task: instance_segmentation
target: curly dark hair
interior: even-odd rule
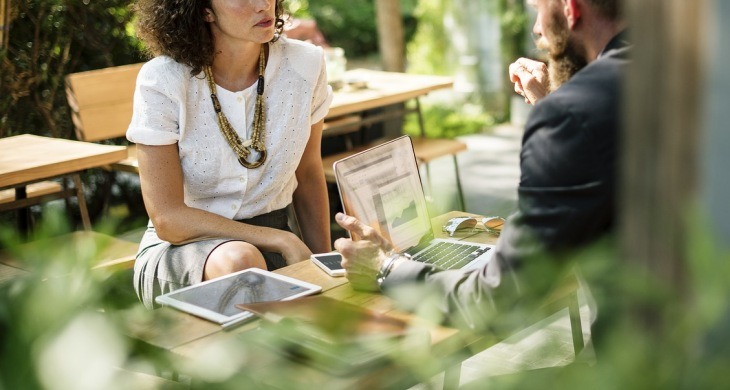
[[[136,27],[138,36],[146,46],[146,50],[153,56],[166,55],[178,62],[190,66],[192,75],[199,74],[204,66],[212,63],[214,52],[213,37],[208,23],[204,21],[205,8],[211,8],[211,0],[137,0],[133,8],[138,18]],[[284,0],[276,0],[275,11],[275,34],[272,42],[277,40],[282,32],[284,24]]]

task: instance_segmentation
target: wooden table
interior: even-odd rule
[[[344,80],[358,82],[347,84],[334,92],[334,96],[328,113],[325,119],[326,127],[325,136],[336,135],[341,128],[353,126],[353,121],[338,119],[349,115],[362,113],[366,111],[406,102],[414,99],[417,107],[413,110],[397,110],[387,113],[357,118],[354,125],[363,125],[375,123],[413,111],[419,115],[419,124],[422,120],[418,98],[435,90],[453,87],[453,81],[451,77],[427,75],[421,75],[360,69],[356,69],[345,72]],[[357,87],[359,83],[364,87]]]
[[[29,213],[28,207],[35,203],[26,198],[25,188],[29,184],[62,176],[70,175],[75,183],[75,194],[78,199],[85,228],[90,229],[90,221],[86,210],[82,184],[78,173],[87,169],[101,167],[121,160],[127,157],[126,147],[120,146],[105,145],[25,134],[0,139],[0,189],[15,188],[16,192],[16,201],[0,210],[20,208],[18,225],[21,231],[27,231],[28,227]],[[63,193],[57,197],[73,195],[72,193]]]
[[[379,71],[363,69],[355,69],[346,72],[344,79],[352,81],[356,80],[365,84],[366,88],[361,89],[347,86],[335,91],[327,118],[331,118],[404,102],[425,95],[434,90],[450,88],[454,85],[451,77],[427,75],[422,75]]]
[[[236,345],[247,332],[255,331],[260,325],[259,320],[254,320],[230,331],[223,331],[219,325],[167,307],[150,312],[150,317],[145,320],[133,322],[130,331],[131,337],[192,362],[219,347]],[[327,275],[308,260],[281,269],[275,272],[322,286],[324,296],[360,305],[379,312],[386,312],[397,317],[418,320],[414,315],[396,310],[392,301],[384,295],[354,291],[345,278],[334,278]],[[374,372],[361,373],[344,377],[336,377],[303,364],[292,366],[296,373],[286,372],[286,376],[310,387],[321,385],[325,388],[375,388],[411,386],[420,380],[406,374],[408,370],[392,366],[383,367]],[[417,352],[435,355],[442,361],[448,361],[449,357],[455,357],[457,363],[469,356],[464,354],[464,349],[490,335],[476,335],[469,332],[430,324],[428,330],[430,343],[422,347],[427,349]],[[268,374],[275,376],[281,360],[271,359],[262,353],[250,364],[255,364],[255,375],[265,378]],[[498,237],[482,231],[477,233],[458,232],[453,238],[485,243],[495,243]],[[472,215],[461,212],[451,212],[435,218],[431,221],[438,237],[444,237],[441,228],[447,219],[457,216]],[[429,375],[435,375],[446,367],[433,367]],[[456,378],[458,384],[458,370]]]

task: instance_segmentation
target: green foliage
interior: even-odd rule
[[[428,105],[422,104],[422,112],[424,120],[424,125],[427,137],[438,138],[454,138],[458,136],[477,133],[483,131],[486,127],[495,124],[494,118],[484,112],[479,106],[467,104],[457,107],[442,104],[434,105]],[[420,135],[420,129],[418,119],[415,115],[409,115],[404,124],[404,133],[412,136],[416,136]]]
[[[288,2],[294,17],[314,19],[331,46],[342,47],[348,57],[366,57],[378,52],[378,38],[374,0],[328,0],[324,1],[304,0],[292,0]],[[401,11],[403,18],[405,40],[409,42],[415,31],[418,18],[413,14],[418,0],[401,0]]]
[[[73,129],[65,95],[63,78],[68,73],[135,62],[140,59],[136,40],[127,34],[127,27],[132,17],[128,0],[82,1],[72,0],[30,0],[12,2],[8,49],[0,54],[0,81],[2,88],[0,95],[0,136],[30,133],[72,139]]]
[[[443,18],[451,10],[451,0],[420,0],[414,12],[415,16],[418,20],[418,26],[413,38],[407,46],[408,71],[413,73],[426,74],[453,74],[455,63],[450,60],[452,50],[450,46]]]
[[[179,316],[166,316],[164,310],[148,311],[135,302],[119,302],[108,285],[122,283],[129,290],[130,280],[114,278],[113,274],[92,272],[88,266],[102,248],[91,242],[80,250],[39,244],[21,250],[13,230],[0,228],[0,242],[32,272],[0,283],[0,362],[0,389],[141,388],[116,368],[120,367],[145,372],[179,372],[191,380],[190,388],[300,388],[311,371],[303,371],[302,365],[281,357],[292,351],[292,346],[282,334],[285,328],[251,327],[243,333],[222,332],[208,344],[184,360],[124,337],[135,329],[180,330]],[[488,377],[471,383],[467,388],[484,388],[486,384],[505,389],[550,388],[634,388],[727,388],[728,380],[724,373],[730,361],[728,286],[730,257],[713,242],[703,223],[693,223],[687,233],[688,247],[685,269],[691,294],[685,294],[659,275],[620,256],[614,240],[604,240],[569,257],[539,258],[524,264],[520,274],[524,281],[521,294],[494,294],[498,308],[508,306],[509,310],[494,314],[494,323],[484,324],[488,335],[508,334],[527,325],[546,296],[545,291],[555,291],[561,276],[575,264],[579,264],[599,305],[598,317],[603,333],[591,332],[597,353],[597,363],[590,367],[581,363],[555,370],[526,371],[506,377]],[[431,325],[445,320],[437,308],[443,299],[425,286],[409,286],[393,292],[404,294],[398,303],[417,313],[422,320],[414,322],[412,335],[402,340],[406,347],[392,352],[389,358],[398,364],[399,371],[427,383],[434,372],[457,363],[428,352],[429,339],[421,337]],[[48,214],[35,241],[69,231],[61,214]],[[316,356],[308,356],[310,364],[317,364]],[[541,351],[550,357],[550,350]]]

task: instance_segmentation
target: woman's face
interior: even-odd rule
[[[276,0],[211,0],[211,9],[206,9],[205,20],[211,24],[211,30],[216,39],[236,40],[259,43],[269,42],[273,39],[275,31],[275,8]]]

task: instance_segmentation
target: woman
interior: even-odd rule
[[[135,265],[135,290],[147,307],[153,307],[154,297],[178,288],[248,268],[274,269],[307,259],[311,253],[330,251],[328,201],[320,153],[322,125],[333,95],[327,81],[322,50],[307,43],[278,37],[282,29],[282,0],[138,0],[138,35],[156,57],[143,66],[138,77],[134,101],[134,114],[126,137],[137,144],[141,186],[150,224],[142,240]],[[285,209],[292,201],[302,228],[303,242],[288,229]]]

